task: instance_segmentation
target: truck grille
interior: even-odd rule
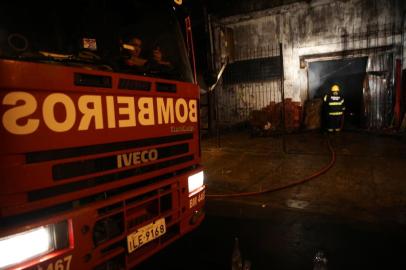
[[[163,185],[157,189],[151,190],[133,197],[126,197],[122,201],[98,209],[99,219],[93,227],[93,238],[95,249],[93,253],[97,261],[99,257],[101,261],[105,261],[111,255],[121,258],[118,262],[123,266],[127,260],[128,266],[136,262],[143,256],[156,249],[159,245],[164,245],[180,236],[179,224],[180,220],[180,203],[178,199],[180,191],[179,182],[175,181],[170,184]],[[167,231],[164,235],[150,242],[129,254],[127,251],[127,236],[144,225],[149,224],[162,217],[165,218],[165,222],[167,226]],[[109,264],[111,260],[106,261],[94,269],[103,269],[103,265]]]
[[[189,163],[195,158],[193,153],[191,153],[189,144],[186,140],[193,139],[193,133],[119,142],[106,144],[36,152],[26,154],[26,162],[34,166],[38,163],[41,167],[46,161],[52,173],[51,177],[55,184],[39,189],[32,190],[27,192],[27,198],[28,202],[34,202],[76,192],[76,193],[87,189],[91,192],[91,188],[113,183],[117,183],[117,186],[128,185],[135,185],[135,188],[145,186],[151,184],[150,179],[136,179],[143,175],[165,169],[162,173],[168,172],[170,167],[177,166],[185,163]],[[153,158],[147,160],[141,153],[150,153],[153,152]]]
[[[71,201],[57,203],[51,206],[32,211],[30,213],[30,219],[38,219],[39,217],[44,218],[60,212],[63,212],[77,208],[79,206],[83,206],[95,202],[104,201],[110,198],[117,198],[117,197],[145,186],[164,181],[176,175],[181,175],[195,169],[196,165],[188,166],[181,169],[168,173],[164,174],[138,182],[122,186],[99,193],[94,194]],[[15,215],[6,217],[2,217],[2,225],[5,227],[15,226],[16,224],[25,223],[29,221],[27,218],[26,214]],[[118,210],[122,207],[122,202],[118,202],[98,209],[98,214],[101,216],[112,212]]]
[[[186,133],[174,135],[103,144],[44,151],[30,152],[25,155],[27,167],[34,172],[30,176],[34,184],[37,179],[43,178],[45,173],[36,173],[40,171],[48,170],[49,179],[47,181],[48,185],[43,187],[25,191],[23,200],[19,203],[16,213],[2,217],[2,222],[5,226],[29,222],[24,213],[30,211],[30,220],[40,216],[48,216],[72,209],[89,205],[95,202],[105,201],[111,198],[115,198],[122,194],[147,188],[152,185],[156,186],[175,176],[196,168],[197,162],[196,157],[191,145],[194,138],[194,133]],[[156,154],[152,161],[127,164],[124,157],[122,167],[117,166],[118,155],[128,155],[152,149]],[[41,170],[36,169],[37,165]]]
[[[82,181],[65,184],[43,189],[28,192],[28,201],[34,201],[43,199],[68,193],[81,190],[116,181],[143,174],[153,171],[161,169],[170,167],[175,165],[184,163],[193,160],[194,155],[188,155],[182,157],[148,165],[131,169],[126,170],[97,177],[90,178]],[[148,185],[148,181],[141,181],[137,183],[140,187]]]
[[[74,177],[100,172],[116,169],[117,167],[117,155],[113,155],[105,157],[93,159],[83,160],[73,162],[60,164],[53,166],[53,180],[61,180]],[[179,155],[189,153],[189,145],[185,143],[181,144],[157,148],[158,160]],[[143,171],[141,166],[138,171]],[[144,171],[148,171],[148,169],[144,169]],[[159,166],[154,166],[158,168],[159,170]]]
[[[32,152],[26,154],[26,164],[41,162],[63,159],[92,155],[103,153],[123,150],[133,148],[138,148],[162,144],[176,142],[193,139],[193,133],[187,133],[178,135],[144,139],[140,140],[134,140],[107,144],[86,146],[63,149],[52,150]]]

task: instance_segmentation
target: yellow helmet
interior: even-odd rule
[[[341,90],[340,89],[338,85],[336,84],[335,84],[331,87],[331,91],[333,92],[337,92]]]

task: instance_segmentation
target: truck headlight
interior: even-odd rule
[[[59,222],[39,227],[19,233],[0,238],[0,269],[4,269],[22,263],[26,262],[37,257],[47,255],[52,252],[58,250],[66,249],[73,246],[73,242],[72,225],[71,221],[64,220]]]
[[[20,263],[29,259],[45,253],[51,251],[53,247],[51,239],[51,234],[49,226],[43,226],[31,230],[16,234],[5,237],[0,239],[0,268],[9,266]]]
[[[201,171],[188,177],[188,186],[189,194],[194,192],[196,191],[203,186],[204,182],[204,175],[203,171]]]

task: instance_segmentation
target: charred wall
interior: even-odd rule
[[[405,6],[402,0],[348,0],[344,1],[320,0],[291,3],[258,11],[220,18],[213,16],[213,43],[216,66],[218,70],[226,60],[230,63],[237,61],[267,57],[274,55],[272,49],[282,43],[283,65],[283,84],[284,96],[294,101],[304,103],[308,98],[308,67],[310,62],[331,59],[339,59],[355,57],[365,57],[371,54],[389,50],[398,59],[406,56],[403,19]],[[265,103],[280,100],[280,87],[274,78],[260,82],[254,82],[250,84],[223,84],[218,87],[220,107],[220,120],[229,123],[246,118],[250,111],[257,108],[258,104],[263,104],[257,100],[263,99],[265,89],[269,89],[265,94],[267,98]],[[233,119],[229,119],[226,112],[232,111]],[[249,93],[244,92],[246,88],[250,89]],[[404,60],[402,67],[406,67]]]

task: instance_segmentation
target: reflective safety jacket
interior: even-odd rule
[[[344,110],[345,110],[344,102],[344,98],[337,94],[338,95],[330,94],[326,94],[324,97],[324,102],[325,102],[327,106],[327,110],[329,115],[342,115]]]

